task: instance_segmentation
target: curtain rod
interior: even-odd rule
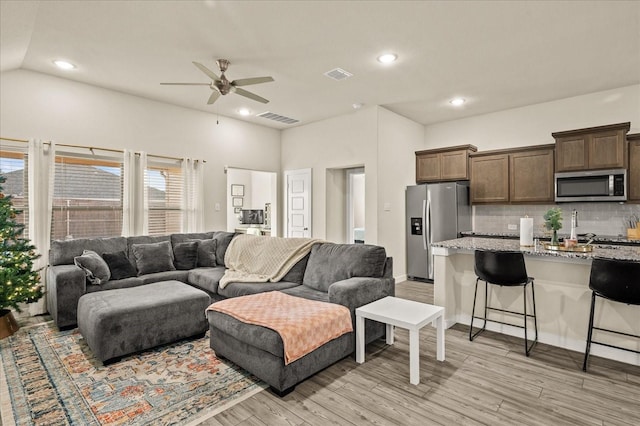
[[[85,146],[66,144],[56,144],[56,146],[76,148],[85,149],[92,151],[95,149],[104,151],[120,153],[124,153],[124,151],[122,150],[95,147]],[[167,156],[160,155],[148,154],[148,156],[159,158],[169,159],[174,160],[178,160],[182,161],[183,158]],[[1,140],[5,140],[9,141],[18,142],[28,143],[28,140],[10,138],[0,137]],[[206,160],[196,160],[205,163],[206,163]],[[46,144],[50,144],[50,142],[45,142]],[[138,152],[134,154],[139,155]]]

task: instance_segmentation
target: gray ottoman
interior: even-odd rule
[[[136,287],[94,292],[83,295],[78,301],[78,329],[97,358],[104,362],[115,362],[122,356],[196,335],[204,335],[208,327],[205,310],[211,302],[207,293],[177,281],[165,281]]]

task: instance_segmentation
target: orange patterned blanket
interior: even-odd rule
[[[232,298],[213,303],[206,309],[224,313],[244,322],[269,328],[279,333],[283,341],[285,361],[286,365],[300,358],[326,343],[346,333],[353,331],[350,312],[348,308],[341,305],[310,300],[293,296],[277,291],[272,291],[258,294]]]

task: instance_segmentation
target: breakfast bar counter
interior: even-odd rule
[[[432,244],[434,259],[434,304],[445,307],[445,326],[449,327],[457,323],[470,324],[476,276],[474,272],[474,250],[521,251],[524,255],[528,275],[535,278],[535,294],[540,342],[580,352],[585,349],[591,298],[589,280],[592,258],[599,257],[611,259],[640,261],[640,245],[624,246],[605,244],[594,244],[592,252],[572,252],[545,250],[542,244],[532,247],[520,247],[519,240],[492,238],[464,237]],[[640,335],[640,307],[605,301],[596,307],[595,323],[606,328],[612,328],[628,334]],[[522,288],[503,288],[498,292],[488,292],[492,303],[507,309],[522,311]],[[592,354],[640,366],[640,355],[597,345],[592,348]],[[639,339],[601,333],[600,340],[636,351],[640,350]],[[488,321],[487,329],[515,336],[522,337],[522,329]],[[495,314],[489,317],[506,322],[514,322],[514,318],[510,318],[503,314]],[[483,296],[485,292],[479,291],[478,297]],[[515,325],[520,322],[515,317]]]

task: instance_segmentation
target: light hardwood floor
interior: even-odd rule
[[[446,362],[435,361],[435,328],[428,326],[422,329],[420,337],[420,385],[409,385],[408,331],[397,329],[395,345],[389,347],[382,342],[368,346],[365,364],[356,364],[352,357],[348,357],[301,383],[287,396],[280,398],[265,390],[204,422],[204,426],[235,425],[357,425],[374,424],[381,425],[480,424],[503,425],[640,425],[640,367],[592,357],[588,374],[581,371],[583,354],[540,344],[534,348],[530,358],[524,356],[523,340],[486,331],[473,342],[468,341],[468,327],[457,325],[446,331]],[[433,285],[424,283],[407,281],[397,284],[396,296],[428,303],[433,303]]]
[[[474,425],[479,424],[502,425],[640,425],[640,367],[607,360],[591,356],[588,374],[581,371],[583,354],[540,344],[534,348],[530,358],[524,357],[523,340],[486,331],[471,343],[468,339],[468,327],[457,325],[446,331],[446,362],[435,361],[435,328],[428,326],[420,331],[420,384],[416,386],[409,384],[408,332],[397,328],[395,345],[387,347],[382,340],[368,346],[365,364],[356,364],[353,357],[348,357],[299,384],[293,392],[282,399],[266,390],[201,423],[202,426],[347,425]],[[396,296],[433,304],[433,284],[406,281],[396,285]],[[23,325],[50,320],[48,315],[34,318],[21,316],[18,321]]]

